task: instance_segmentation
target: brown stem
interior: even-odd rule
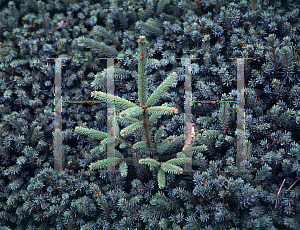
[[[150,145],[150,141],[149,136],[147,123],[146,116],[146,110],[147,108],[145,104],[140,106],[143,108],[143,124],[145,132],[146,138],[147,147],[149,148],[151,147]]]

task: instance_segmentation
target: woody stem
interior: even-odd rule
[[[146,105],[141,105],[143,109],[143,124],[145,132],[146,138],[147,147],[149,148],[151,147],[150,145],[150,141],[149,136],[147,123],[146,116],[146,111],[147,107],[144,106]]]

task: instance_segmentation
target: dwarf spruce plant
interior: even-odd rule
[[[150,170],[157,170],[157,180],[160,189],[165,188],[165,179],[166,173],[175,174],[183,174],[183,168],[179,166],[192,161],[191,158],[186,157],[185,151],[198,150],[202,147],[191,147],[182,152],[178,152],[175,158],[165,161],[160,161],[160,157],[176,147],[178,143],[184,141],[184,134],[179,136],[171,136],[164,138],[163,130],[165,126],[157,127],[151,127],[155,120],[160,118],[163,115],[171,115],[179,112],[176,108],[165,105],[155,106],[159,99],[175,82],[177,78],[177,74],[173,72],[168,76],[152,94],[148,98],[146,67],[147,60],[146,55],[146,41],[145,36],[141,36],[138,41],[139,45],[138,82],[138,95],[139,105],[118,96],[111,95],[103,92],[97,91],[91,93],[91,96],[99,100],[106,101],[109,99],[115,99],[115,106],[125,109],[119,115],[115,115],[114,126],[115,124],[115,132],[116,148],[118,145],[122,149],[126,149],[129,154],[127,158],[119,151],[114,149],[114,157],[109,157],[90,164],[90,170],[98,170],[106,168],[108,164],[114,164],[119,165],[119,170],[122,176],[127,176],[128,172],[128,164],[133,164],[137,169],[140,178],[142,180],[141,165],[145,165],[149,166]],[[99,151],[103,153],[107,150],[107,133],[78,126],[74,130],[89,137],[102,140],[102,145],[92,149],[90,153],[95,153]],[[139,130],[143,131],[141,140],[132,145],[124,140],[125,136],[136,133]],[[121,130],[117,122],[129,124],[128,126]]]

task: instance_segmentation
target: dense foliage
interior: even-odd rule
[[[0,94],[1,131],[0,140],[0,229],[300,229],[300,182],[299,142],[300,102],[299,92],[300,48],[299,2],[290,0],[274,1],[169,0],[149,1],[102,1],[96,4],[91,1],[15,1],[0,1]],[[237,99],[236,58],[245,58],[245,102],[246,172],[239,172],[236,167],[236,105],[223,102]],[[54,123],[55,61],[47,58],[61,58],[62,93],[63,141],[61,152],[54,152]],[[107,127],[107,76],[109,72],[105,58],[114,58],[115,108],[114,132],[116,137],[114,159],[107,157],[109,131]],[[193,144],[183,152],[185,115],[185,68],[190,70],[192,77],[192,122],[196,124]],[[188,150],[192,152],[193,173],[188,173],[183,170]],[[53,170],[55,158],[59,155],[65,156],[61,160],[62,171]],[[70,101],[91,101],[96,98],[104,103],[70,103]],[[116,171],[105,170],[109,163],[116,164]],[[191,58],[191,66],[185,66],[185,58]],[[202,100],[215,101],[220,103],[196,103]]]

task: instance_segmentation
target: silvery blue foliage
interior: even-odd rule
[[[299,95],[300,47],[299,2],[294,0],[258,1],[170,0],[150,1],[75,1],[15,1],[1,2],[0,25],[0,114],[0,170],[0,228],[7,229],[285,229],[299,229],[299,180],[300,176],[299,147],[300,99]],[[91,171],[91,164],[100,161],[106,166],[107,154],[107,101],[95,101],[91,94],[96,91],[107,92],[107,58],[114,58],[114,94],[125,100],[115,105],[115,115],[125,118],[117,123],[120,132],[125,130],[143,117],[142,113],[135,117],[129,116],[138,111],[124,111],[130,103],[140,106],[139,82],[141,53],[138,41],[141,35],[146,36],[145,53],[145,74],[149,98],[174,71],[177,75],[169,89],[160,94],[154,106],[164,106],[177,109],[178,113],[162,115],[158,113],[147,114],[148,124],[141,123],[134,133],[124,137],[120,136],[115,141],[116,172],[107,172],[106,167]],[[195,172],[178,174],[162,173],[153,165],[153,161],[162,163],[179,161],[185,154],[182,150],[185,140],[179,137],[184,134],[185,96],[185,62],[184,58],[191,58],[192,98],[192,119],[195,137],[191,142],[193,154],[192,165]],[[246,173],[236,171],[236,104],[223,102],[237,100],[237,58],[247,58],[244,62],[244,74]],[[55,115],[55,60],[46,58],[62,58],[61,65],[62,122],[63,138],[61,151],[65,157],[62,161],[63,171],[59,172],[53,170],[55,161],[53,138]],[[148,127],[150,146],[143,146],[142,141],[147,142],[144,131]],[[150,157],[149,165],[140,164],[140,160]],[[166,163],[164,168],[172,172],[173,163]],[[161,188],[157,181],[164,181],[167,187]],[[82,133],[76,132],[75,127],[84,127]],[[202,100],[219,102],[201,104]],[[84,101],[79,103],[69,103],[75,100]],[[156,147],[160,151],[152,152]]]

